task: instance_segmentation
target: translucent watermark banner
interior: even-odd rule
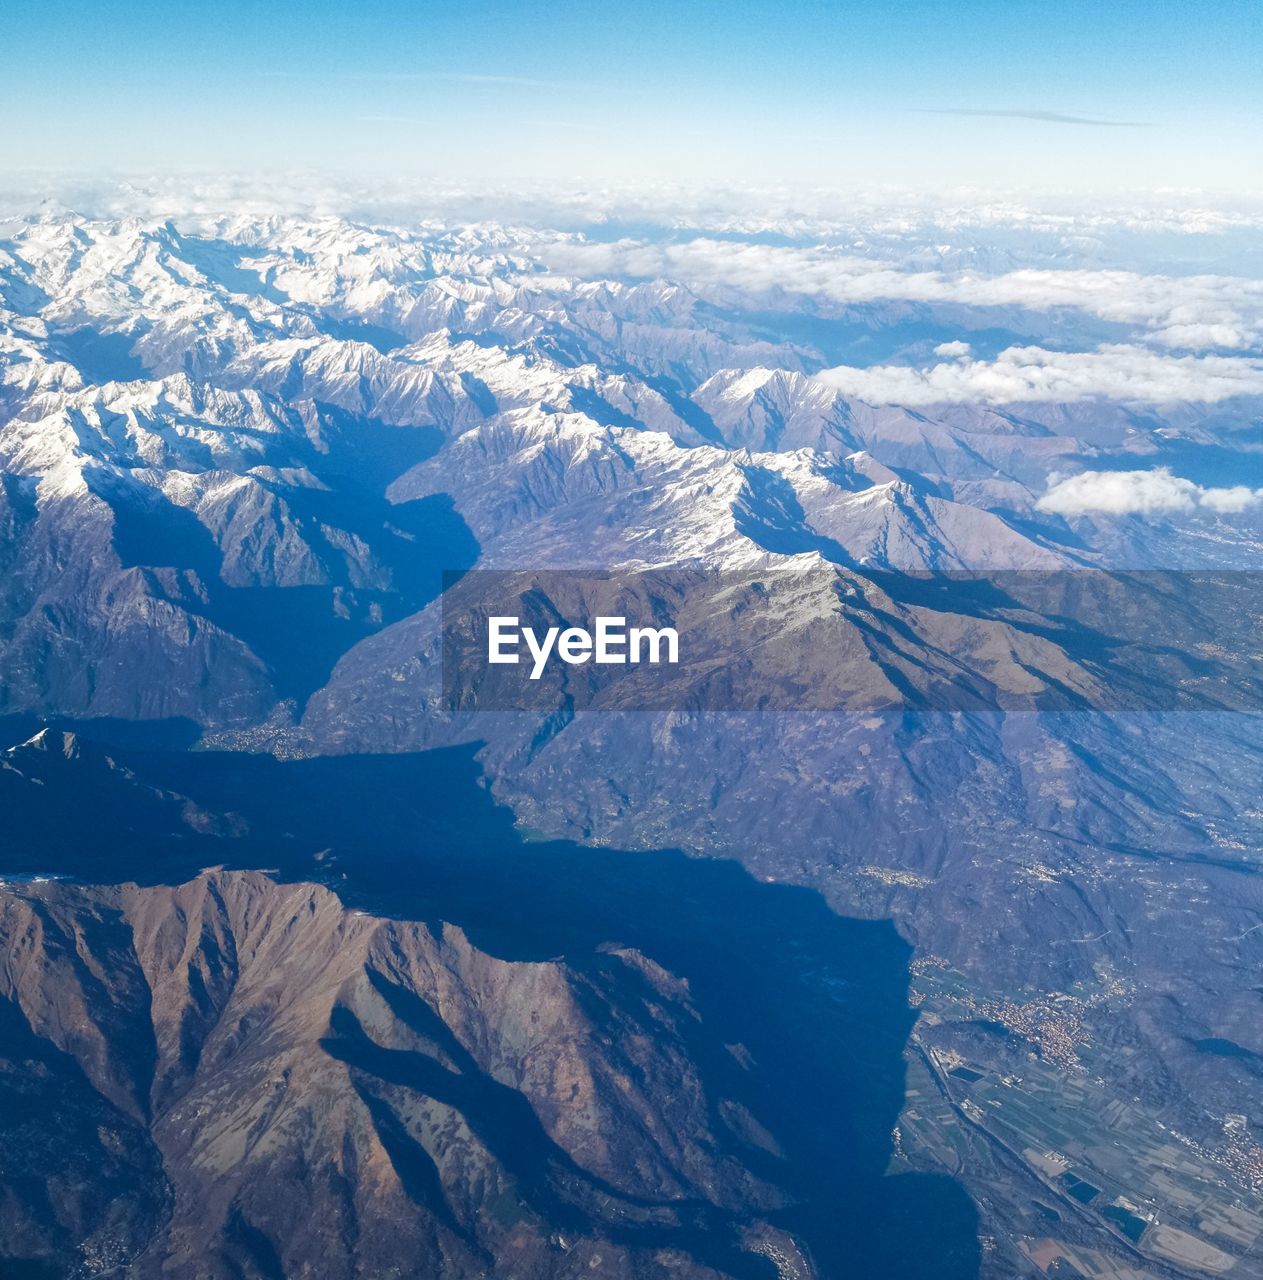
[[[618,572],[575,570],[480,570],[447,577],[441,605],[442,697],[451,712],[481,710],[758,711],[1217,710],[1263,710],[1263,571],[1123,571],[873,572],[827,567],[736,570],[689,568]]]

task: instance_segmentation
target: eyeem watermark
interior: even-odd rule
[[[524,643],[532,664],[529,679],[538,681],[553,655],[565,663],[577,666],[591,661],[598,665],[623,665],[643,662],[675,664],[679,663],[679,637],[675,628],[628,627],[626,617],[603,616],[595,618],[593,630],[578,626],[567,627],[549,626],[538,636],[534,627],[523,626],[518,616],[492,616],[487,618],[487,662],[496,665],[516,665],[523,660],[522,647]]]
[[[1068,569],[914,573],[818,564],[804,568],[713,569],[703,566],[628,571],[546,570],[475,570],[445,578],[439,632],[427,638],[420,661],[442,663],[442,702],[449,713],[512,710],[567,717],[586,710],[704,712],[711,711],[883,713],[887,711],[1263,711],[1263,572]]]

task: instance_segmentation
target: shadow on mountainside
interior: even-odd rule
[[[460,926],[476,947],[509,961],[563,960],[579,973],[596,973],[609,964],[611,947],[633,948],[686,982],[698,1016],[680,1029],[711,1108],[708,1130],[727,1156],[782,1192],[788,1207],[759,1214],[804,1242],[823,1276],[874,1280],[966,1280],[979,1272],[975,1210],[963,1191],[946,1177],[885,1173],[904,1092],[904,1047],[915,1016],[908,1007],[908,948],[890,923],[839,918],[809,889],[757,881],[735,862],[690,857],[678,851],[632,852],[526,839],[489,791],[470,747],[386,757],[331,757],[282,762],[265,755],[113,750],[81,742],[72,748],[27,752],[0,781],[10,837],[0,858],[0,874],[54,872],[94,882],[174,883],[209,865],[267,869],[284,881],[322,881],[352,907],[392,917]],[[607,1213],[608,1201],[645,1205],[579,1169],[547,1136],[524,1096],[483,1072],[420,1000],[381,978],[383,996],[402,1019],[442,1045],[454,1071],[427,1055],[376,1046],[348,1011],[339,1011],[323,1046],[369,1080],[401,1082],[460,1111],[542,1216],[564,1229],[594,1228],[631,1245],[684,1247],[698,1260],[734,1275],[773,1276],[768,1260],[738,1248],[741,1217],[705,1200],[671,1203],[671,1222]],[[392,1156],[425,1198],[436,1195],[425,1154],[400,1132]],[[735,1102],[770,1140],[752,1141],[730,1122]],[[189,827],[187,814],[212,815]]]
[[[293,700],[299,715],[311,694],[326,683],[338,660],[365,637],[420,610],[441,592],[445,573],[460,572],[476,563],[480,546],[447,494],[396,503],[385,497],[390,481],[435,453],[444,438],[436,428],[389,425],[320,405],[326,432],[321,451],[288,435],[265,446],[254,482],[261,507],[247,522],[227,518],[216,533],[192,510],[168,499],[162,491],[131,476],[95,471],[90,478],[91,490],[111,508],[113,548],[123,568],[144,570],[149,591],[170,596],[183,612],[211,622],[243,644],[262,663],[276,698]],[[287,483],[262,474],[267,466],[283,471],[301,463],[320,476],[318,484]]]

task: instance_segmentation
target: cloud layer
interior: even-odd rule
[[[995,404],[1078,401],[1104,399],[1143,404],[1212,403],[1240,396],[1263,396],[1263,361],[1236,357],[1210,356],[1171,356],[1133,345],[1105,345],[1092,352],[1056,352],[1033,346],[1007,348],[992,361],[958,358],[921,369],[900,366],[840,367],[821,372],[816,379],[856,398],[875,404],[923,405],[973,402]]]
[[[1200,508],[1219,513],[1236,513],[1263,501],[1263,490],[1253,490],[1245,486],[1207,488],[1173,474],[1168,467],[1147,470],[1086,472],[1064,478],[1051,476],[1049,489],[1036,504],[1038,510],[1065,516],[1077,516],[1092,513],[1114,515],[1188,513]]]
[[[571,275],[661,278],[698,286],[734,287],[753,292],[781,290],[844,304],[888,301],[1031,309],[1077,308],[1103,320],[1138,327],[1146,341],[1173,348],[1252,350],[1263,346],[1263,281],[1239,276],[1211,275],[1183,276],[1149,275],[1124,270],[1025,269],[990,275],[972,271],[954,272],[899,270],[894,264],[822,247],[789,247],[698,238],[678,244],[626,240],[602,244],[568,236],[540,244],[540,259],[556,271]]]

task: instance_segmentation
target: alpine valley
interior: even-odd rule
[[[777,213],[772,198],[511,201],[439,191],[375,210],[332,195],[321,207],[130,187],[67,205],[5,199],[0,257],[0,1278],[734,1277],[805,1280],[1263,1277],[1263,669],[1263,220],[1257,212],[1141,205],[1089,212],[997,202],[956,209],[826,199]],[[531,706],[495,705],[478,663],[450,663],[459,623],[494,604],[576,625],[604,613],[680,622],[683,661],[665,686],[552,666]]]

